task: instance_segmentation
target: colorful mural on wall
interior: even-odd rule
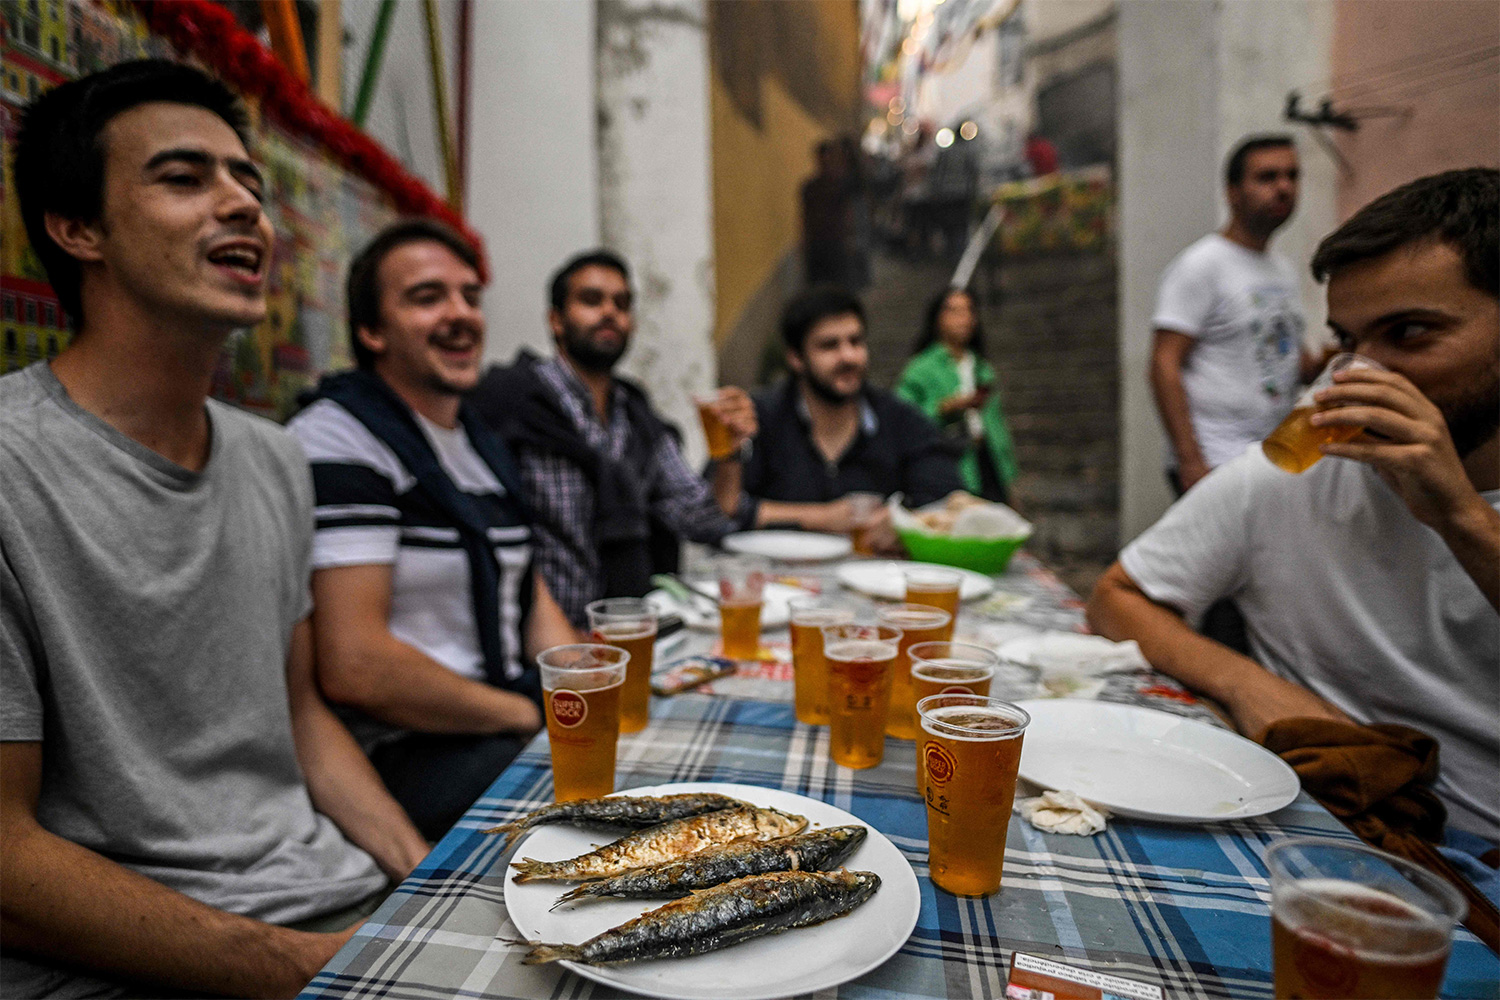
[[[121,61],[149,56],[185,59],[217,73],[245,98],[253,119],[253,153],[268,178],[266,208],[277,234],[269,285],[270,309],[263,324],[232,337],[219,364],[214,395],[278,420],[288,415],[298,394],[324,371],[349,365],[342,282],[350,254],[401,213],[438,215],[479,243],[453,211],[376,144],[319,102],[222,8],[202,0],[133,3],[122,0],[8,0],[0,6],[0,157],[3,161],[3,247],[0,251],[0,374],[57,354],[71,338],[68,323],[24,234],[10,168],[10,150],[24,105],[52,85]]]

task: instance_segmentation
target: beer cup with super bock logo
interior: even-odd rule
[[[918,747],[918,766],[925,771],[923,778],[928,829],[930,878],[937,887],[958,896],[987,896],[1001,888],[1007,831],[1013,803],[1025,727],[1031,722],[1028,713],[1016,705],[972,694],[939,694],[922,699],[916,706],[922,729]]]
[[[620,703],[630,654],[617,646],[598,644],[570,644],[547,649],[537,656],[540,669],[556,799],[560,801],[599,797],[614,791],[614,777],[620,721]]]
[[[1353,841],[1308,836],[1277,841],[1265,850],[1271,890],[1271,936],[1275,998],[1435,998],[1443,980],[1455,924],[1464,918],[1468,907],[1462,895],[1444,879],[1409,861]]]

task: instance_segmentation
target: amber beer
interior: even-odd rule
[[[1318,409],[1312,406],[1297,406],[1262,443],[1262,449],[1266,457],[1276,466],[1290,473],[1302,473],[1323,457],[1319,445],[1351,441],[1361,433],[1362,428],[1345,426],[1313,426],[1309,419]]]
[[[551,756],[556,801],[599,797],[612,792],[620,721],[620,697],[626,675],[629,654],[617,646],[599,644],[572,644],[547,649],[538,656]]]
[[[1361,367],[1383,370],[1383,366],[1365,357],[1347,353],[1342,353],[1334,356],[1312,384],[1301,392],[1293,409],[1262,443],[1262,450],[1268,460],[1278,467],[1290,473],[1302,473],[1323,458],[1319,445],[1351,441],[1361,433],[1362,428],[1342,426],[1312,426],[1310,419],[1320,408],[1315,402],[1316,393],[1335,384],[1333,376],[1336,372]]]
[[[885,722],[890,692],[892,662],[897,654],[900,631],[886,626],[834,625],[823,628],[824,654],[829,673],[829,697],[830,755],[834,762],[853,769],[873,768],[883,760]]]
[[[752,556],[727,556],[716,561],[721,626],[722,656],[732,659],[757,659],[759,652],[760,620],[764,587],[769,575],[769,562],[764,558]]]
[[[874,555],[874,549],[870,539],[874,526],[876,515],[885,499],[877,493],[858,492],[847,494],[843,499],[848,501],[850,508],[850,537],[854,555],[869,556]]]
[[[951,617],[945,634],[936,638],[947,640],[952,639],[953,627],[959,610],[962,576],[957,570],[926,566],[904,570],[906,602],[934,607],[944,611]]]
[[[900,631],[901,637],[897,655],[893,664],[890,702],[885,727],[886,734],[897,738],[911,740],[916,738],[918,732],[908,651],[912,645],[946,639],[951,631],[952,618],[948,613],[931,606],[907,603],[880,608],[877,613],[877,621]]]
[[[1000,662],[997,653],[986,648],[964,643],[942,642],[928,642],[913,645],[908,652],[915,701],[937,694],[971,694],[988,697],[993,676]]]
[[[829,720],[828,670],[824,655],[822,628],[826,626],[853,623],[854,611],[852,607],[818,598],[796,599],[791,602],[790,632],[793,668],[795,711],[797,721],[810,725],[827,725]]]
[[[735,450],[731,430],[719,415],[716,408],[719,396],[716,392],[707,394],[697,394],[693,397],[701,420],[708,450],[710,457],[715,460],[723,460],[733,455]]]
[[[1267,865],[1271,872],[1274,993],[1277,998],[1436,998],[1445,973],[1454,923],[1463,917],[1467,904],[1450,884],[1405,860],[1360,844],[1317,838],[1296,838],[1275,843],[1267,851]]]
[[[621,693],[620,733],[635,733],[645,728],[649,720],[650,680],[654,659],[654,647],[657,635],[657,616],[653,605],[641,598],[611,598],[590,603],[586,609],[594,641],[624,649],[629,655],[626,677]]]
[[[922,768],[928,828],[930,877],[937,887],[959,896],[985,896],[1000,890],[1007,828],[1013,803],[1024,732],[1031,717],[1016,705],[980,696],[952,694],[928,697],[917,704],[923,732],[918,748],[918,766]]]

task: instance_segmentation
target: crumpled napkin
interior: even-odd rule
[[[1015,810],[1036,828],[1045,832],[1089,836],[1102,832],[1106,827],[1108,811],[1084,801],[1074,792],[1065,790],[1045,791],[1040,797],[1017,799],[1014,805]]]
[[[1135,640],[1116,643],[1101,636],[1059,631],[1048,631],[1037,635],[1013,640],[997,649],[1001,659],[1037,670],[1040,684],[1053,696],[1089,698],[1097,695],[1104,685],[1102,677],[1107,674],[1150,669]]]

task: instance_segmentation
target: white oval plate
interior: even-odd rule
[[[883,882],[875,895],[848,915],[819,925],[788,931],[690,958],[654,960],[598,967],[572,962],[559,963],[583,977],[627,991],[675,1000],[769,1000],[832,988],[880,966],[905,944],[915,926],[921,905],[917,879],[903,855],[884,835],[849,813],[818,800],[779,790],[738,784],[694,782],[628,789],[627,794],[652,795],[699,791],[719,793],[806,816],[812,828],[859,823],[870,829],[865,842],[845,864],[850,869],[876,872]],[[507,875],[505,901],[510,918],[524,938],[550,942],[580,943],[666,902],[661,900],[604,900],[548,911],[569,883],[515,883],[513,868]],[[584,853],[602,840],[599,833],[562,826],[543,826],[524,839],[514,856],[556,861]]]
[[[1047,789],[1068,790],[1121,816],[1169,822],[1209,822],[1251,817],[1273,812],[1293,802],[1300,790],[1299,778],[1288,764],[1262,747],[1224,728],[1141,707],[1085,700],[1037,699],[1018,703],[1032,716],[1023,741],[1020,776]]]
[[[852,543],[846,536],[813,532],[786,530],[758,530],[731,534],[722,539],[722,546],[732,552],[791,562],[820,562],[844,558],[852,552]]]
[[[960,597],[963,601],[975,600],[994,591],[994,583],[990,578],[974,571],[933,564],[907,561],[848,561],[837,568],[836,575],[844,586],[876,598],[901,602],[905,596],[905,582],[903,571],[908,568],[927,567],[955,570],[961,574]]]

